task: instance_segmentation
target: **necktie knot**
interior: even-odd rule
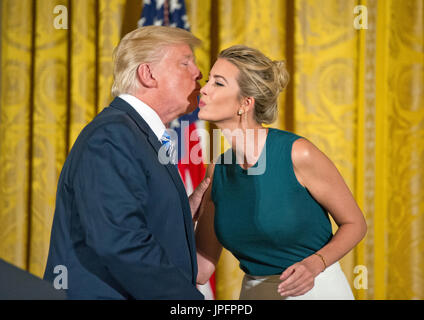
[[[162,136],[161,139],[161,144],[165,146],[167,150],[169,149],[172,142],[169,134],[165,131]]]
[[[170,139],[170,136],[166,130],[165,130],[161,138],[161,141],[165,140]]]
[[[160,139],[162,144],[165,148],[166,153],[167,157],[169,157],[171,163],[176,163],[174,157],[175,156],[174,151],[174,144],[170,136],[167,131],[165,131]]]

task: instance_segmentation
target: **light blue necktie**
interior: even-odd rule
[[[170,161],[170,163],[175,164],[176,164],[176,161],[174,161],[175,154],[174,145],[173,141],[172,141],[170,136],[166,130],[165,130],[161,138],[161,142],[163,146],[165,146],[166,151],[166,155],[169,157]]]

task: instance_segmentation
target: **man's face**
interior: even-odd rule
[[[160,92],[160,97],[162,105],[166,106],[166,110],[169,115],[175,118],[183,114],[191,112],[197,107],[197,96],[199,95],[200,85],[197,81],[201,79],[202,75],[196,65],[193,53],[190,47],[184,43],[180,45],[172,45],[165,48],[166,52],[161,61],[157,64],[153,73],[155,78],[158,82],[158,88]]]

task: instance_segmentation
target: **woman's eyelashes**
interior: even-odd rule
[[[217,81],[214,81],[216,82],[212,83],[213,85],[218,86],[222,86],[222,87],[225,85]],[[206,83],[207,83],[209,82],[209,78],[207,81],[206,79]]]

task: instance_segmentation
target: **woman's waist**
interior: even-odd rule
[[[273,283],[281,283],[280,277],[282,272],[280,274],[266,275],[259,275],[257,276],[246,273],[245,274],[244,276],[246,280],[253,280],[262,282]],[[335,262],[335,263],[327,267],[321,274],[327,274],[336,273],[342,271],[341,267],[339,262]]]

